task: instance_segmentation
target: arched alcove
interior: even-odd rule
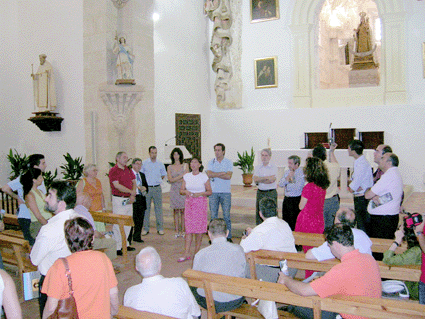
[[[324,90],[315,87],[315,51],[317,18],[325,0],[306,0],[304,1],[294,1],[294,7],[292,17],[291,29],[293,33],[294,73],[294,84],[293,103],[294,107],[329,107],[336,106],[340,107],[362,105],[379,105],[404,104],[406,100],[406,78],[405,61],[406,57],[405,40],[405,12],[402,2],[395,0],[375,0],[381,18],[382,28],[382,51],[380,69],[381,80],[379,87],[355,88],[332,90]]]

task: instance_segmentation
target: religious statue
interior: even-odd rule
[[[35,104],[40,112],[47,112],[55,110],[57,104],[56,99],[55,82],[53,72],[53,68],[51,64],[46,61],[46,54],[39,54],[40,65],[35,75],[32,70],[32,72],[34,95]]]
[[[352,65],[352,69],[355,70],[373,69],[378,68],[378,64],[375,63],[373,54],[376,49],[376,45],[373,45],[372,38],[372,32],[371,28],[369,24],[369,19],[364,11],[359,13],[360,18],[360,22],[356,30],[354,28],[355,50],[353,51],[354,57],[354,61]]]
[[[116,65],[117,69],[118,78],[115,84],[135,84],[133,73],[133,68],[134,56],[132,53],[130,46],[127,45],[124,37],[117,37],[116,35],[115,39],[116,41],[113,48],[113,53],[117,55]]]

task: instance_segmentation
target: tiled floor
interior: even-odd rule
[[[117,276],[119,287],[120,301],[122,302],[123,296],[127,288],[141,282],[141,278],[136,272],[134,268],[134,258],[141,249],[149,245],[155,247],[158,251],[162,259],[162,274],[167,277],[172,277],[179,276],[187,269],[191,267],[191,262],[178,263],[177,258],[183,253],[184,247],[184,238],[175,239],[173,228],[173,217],[169,207],[169,201],[168,194],[164,194],[164,202],[163,200],[164,213],[165,235],[161,236],[157,234],[155,229],[151,228],[150,234],[143,237],[146,243],[132,243],[137,250],[129,253],[129,262],[125,264],[122,257],[118,257],[113,263],[122,271]],[[254,187],[250,188],[245,188],[241,186],[232,186],[232,211],[231,209],[233,228],[233,233],[235,237],[240,237],[243,230],[249,225],[254,225],[255,221],[255,198],[256,190]],[[413,193],[406,201],[404,206],[407,211],[412,211],[425,212],[425,193]],[[38,300],[22,302],[24,318],[39,318],[38,312]],[[21,281],[16,275],[16,268],[6,266],[8,272],[13,275],[18,289],[18,293],[22,301],[22,286]],[[353,202],[349,199],[342,199],[343,204],[351,206]],[[208,246],[208,237],[204,236],[202,247]],[[235,238],[234,242],[238,243],[240,238]],[[154,220],[150,224],[155,225]],[[282,199],[281,194],[278,198]]]

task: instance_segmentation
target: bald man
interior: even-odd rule
[[[382,158],[384,154],[388,153],[392,153],[392,149],[389,145],[381,144],[379,144],[374,153],[374,162],[379,165],[379,163]],[[379,167],[378,167],[374,173],[373,174],[373,183],[375,184],[381,177],[384,173]]]
[[[370,239],[364,231],[354,228],[355,224],[356,217],[354,211],[347,207],[341,207],[337,212],[335,217],[334,224],[342,223],[349,226],[352,230],[354,238],[354,245],[355,249],[358,249],[360,253],[366,253],[370,255],[372,254],[371,249],[372,243]],[[313,248],[307,251],[306,256],[307,259],[315,259],[321,261],[335,258],[330,249],[326,241],[321,246]]]

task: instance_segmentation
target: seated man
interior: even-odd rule
[[[130,287],[126,292],[124,296],[124,306],[130,307],[139,310],[165,315],[176,318],[186,319],[190,319],[194,316],[200,316],[201,312],[192,294],[186,281],[181,278],[164,278],[160,273],[162,264],[160,256],[153,247],[146,247],[140,251],[136,258],[136,269],[144,278],[141,284]]]
[[[378,264],[372,256],[360,253],[354,246],[353,232],[348,225],[340,224],[335,224],[331,228],[326,230],[326,240],[331,250],[335,257],[341,260],[341,263],[331,268],[324,276],[309,283],[305,283],[285,276],[281,271],[278,282],[286,285],[290,291],[302,296],[317,296],[324,298],[334,295],[357,296],[364,296],[372,298],[381,298],[382,290],[380,273]],[[295,307],[291,306],[288,310],[301,318],[314,318],[312,308]],[[322,311],[322,319],[335,318],[336,314],[324,311]],[[358,319],[364,317],[342,314],[343,319]]]
[[[86,193],[82,193],[77,195],[77,199],[76,204],[74,211],[79,214],[83,217],[90,223],[94,230],[93,250],[101,250],[108,256],[111,261],[117,258],[116,243],[115,239],[111,238],[106,238],[105,235],[97,231],[94,220],[88,209],[91,205],[92,201],[91,197]]]
[[[259,203],[260,212],[259,213],[264,222],[257,226],[253,229],[249,228],[246,229],[246,235],[243,236],[240,243],[245,253],[262,249],[267,250],[287,252],[292,252],[296,253],[295,242],[291,229],[286,221],[282,220],[277,217],[277,206],[275,201],[271,198],[265,197]],[[279,268],[265,265],[256,265],[257,278],[270,282],[276,282],[277,278],[278,278]],[[291,276],[296,274],[291,272]]]
[[[237,277],[246,278],[249,273],[249,269],[246,260],[244,252],[240,245],[234,244],[227,241],[228,231],[225,220],[221,218],[211,220],[208,226],[208,235],[211,240],[211,246],[205,248],[201,250],[195,255],[194,260],[193,269],[206,272]],[[218,292],[213,292],[213,296],[215,303],[215,308],[217,313],[232,310],[237,308],[245,301],[245,297]],[[207,307],[204,289],[190,287],[199,305],[206,309]]]
[[[354,245],[355,249],[358,249],[360,253],[366,253],[372,256],[371,248],[372,242],[365,232],[359,229],[354,228],[355,224],[355,214],[353,210],[347,207],[341,207],[337,212],[335,217],[334,224],[342,223],[349,226],[352,230],[354,238]],[[315,259],[321,261],[335,258],[330,249],[326,241],[321,246],[313,248],[307,251],[306,256],[307,259]]]

